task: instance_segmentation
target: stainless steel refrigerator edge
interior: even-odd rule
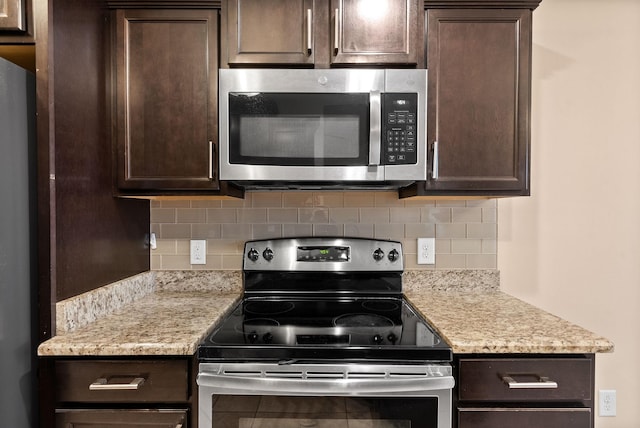
[[[34,240],[36,228],[35,175],[35,77],[30,73],[0,57],[0,377],[2,384],[0,391],[0,413],[3,426],[18,428],[35,426],[37,421],[35,399],[35,343],[34,334],[35,319],[36,245]]]

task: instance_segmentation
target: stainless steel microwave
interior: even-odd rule
[[[285,188],[360,187],[374,186],[395,187],[426,179],[427,163],[426,137],[427,69],[221,69],[219,78],[220,179],[238,183],[246,188],[281,186]]]

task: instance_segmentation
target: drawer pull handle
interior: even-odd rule
[[[95,381],[89,385],[89,390],[93,391],[106,390],[138,390],[144,383],[145,379],[141,377],[137,377],[128,383],[117,383],[109,384],[107,378],[99,378]]]
[[[503,376],[502,379],[509,387],[509,389],[558,389],[558,384],[554,381],[550,381],[548,377],[538,376],[538,381],[528,382],[519,382],[514,379],[510,376]]]

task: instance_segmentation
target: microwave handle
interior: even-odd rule
[[[369,147],[369,165],[372,166],[381,164],[381,117],[382,113],[381,102],[381,95],[379,91],[372,91],[370,94],[370,124]]]

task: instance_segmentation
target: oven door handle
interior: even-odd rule
[[[369,379],[347,378],[316,378],[310,379],[252,376],[248,375],[234,376],[212,373],[200,372],[197,378],[197,384],[201,387],[207,388],[212,394],[235,395],[283,395],[306,396],[322,395],[343,396],[429,396],[431,391],[452,389],[455,383],[453,376],[425,377],[408,377]]]

